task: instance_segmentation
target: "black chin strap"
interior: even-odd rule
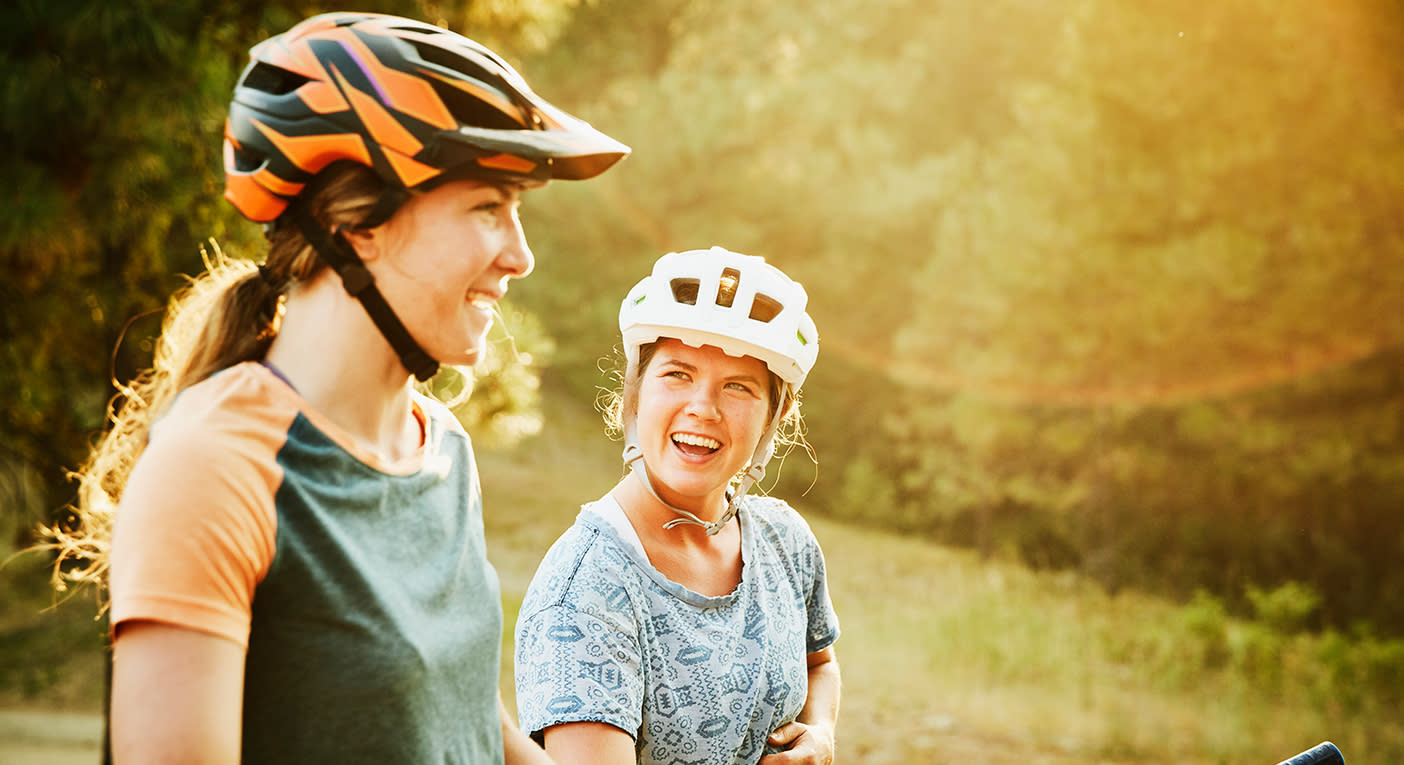
[[[372,276],[350,246],[340,234],[330,234],[302,204],[294,204],[285,213],[296,225],[320,257],[337,272],[347,292],[360,301],[374,323],[395,351],[406,368],[421,382],[429,379],[438,371],[439,363],[428,355],[412,337],[376,287]]]

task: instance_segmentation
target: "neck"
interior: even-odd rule
[[[645,478],[636,470],[631,470],[610,493],[638,528],[645,527],[651,535],[681,543],[704,544],[715,537],[709,537],[704,527],[689,523],[676,525],[671,528],[663,528],[666,524],[683,517],[674,507],[689,511],[702,521],[713,522],[722,517],[726,510],[726,495],[724,486],[698,503],[676,504],[671,507],[656,496],[644,484]],[[666,486],[655,489],[667,499]],[[724,534],[735,523],[728,523],[719,534]]]
[[[742,579],[744,565],[739,522],[733,519],[715,535],[708,535],[701,526],[681,525],[667,530],[662,524],[680,516],[658,500],[641,485],[641,479],[631,472],[611,491],[611,495],[620,505],[637,533],[651,564],[666,577],[698,593],[714,597],[732,593]],[[724,510],[719,508],[713,517],[719,517]]]
[[[287,299],[287,308],[279,332],[270,347],[267,358],[314,408],[372,451],[394,459],[418,448],[419,428],[412,414],[410,375],[356,299],[347,294],[331,269],[323,269],[316,277],[295,287]]]

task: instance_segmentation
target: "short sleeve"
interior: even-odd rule
[[[172,421],[170,416],[154,430],[152,440],[133,471],[116,514],[110,562],[111,624],[115,636],[124,621],[155,620],[221,636],[247,648],[254,590],[266,572],[275,552],[276,523],[272,497],[281,475],[262,428],[246,426],[237,431],[223,431],[207,422]]]
[[[812,545],[812,578],[806,600],[806,606],[808,617],[807,642],[807,652],[812,653],[822,650],[837,641],[840,632],[838,618],[831,601],[827,584],[826,568],[823,554],[816,540],[810,535]]]
[[[783,502],[773,501],[781,509],[778,514],[785,519],[791,541],[786,547],[790,549],[793,557],[793,569],[800,578],[798,585],[803,593],[807,618],[806,651],[812,653],[822,650],[837,641],[840,633],[839,621],[831,601],[827,581],[826,564],[822,549],[812,530],[802,516]]]
[[[542,609],[522,619],[516,631],[516,683],[519,726],[531,735],[554,725],[573,722],[604,722],[619,728],[637,740],[643,705],[643,681],[637,636],[629,634],[602,619],[569,606],[557,604]]]

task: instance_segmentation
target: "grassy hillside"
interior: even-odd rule
[[[1404,645],[1365,636],[1303,635],[1286,630],[1293,604],[1291,591],[1264,594],[1259,621],[1233,620],[1209,597],[1181,607],[1130,592],[1108,595],[1072,575],[1039,574],[899,536],[812,516],[811,522],[826,551],[834,600],[844,626],[838,649],[845,685],[840,734],[841,762],[873,764],[966,760],[993,765],[1101,763],[1206,763],[1271,765],[1326,738],[1337,742],[1352,765],[1382,765],[1404,758],[1404,725],[1397,713],[1404,687]],[[538,559],[583,503],[600,495],[619,478],[618,444],[607,440],[587,405],[548,397],[545,432],[511,449],[480,447],[490,553],[501,575],[509,626]],[[89,601],[77,599],[47,613],[42,570],[23,559],[0,570],[0,706],[100,709],[101,663]],[[503,668],[504,695],[513,703],[509,667]]]
[[[876,764],[968,760],[994,765],[1112,762],[1270,765],[1328,738],[1339,745],[1352,765],[1395,762],[1404,756],[1404,723],[1396,714],[1404,694],[1404,644],[1357,636],[1293,634],[1287,627],[1294,606],[1292,590],[1263,594],[1259,621],[1229,619],[1220,604],[1206,596],[1185,607],[1126,591],[1111,596],[1073,574],[1041,574],[897,535],[812,516],[810,521],[826,552],[833,595],[844,632],[837,646],[845,684],[840,734],[844,761]],[[598,418],[582,403],[549,398],[545,433],[513,449],[480,453],[491,553],[502,577],[509,624],[537,561],[583,503],[604,493],[620,477],[619,445],[604,438]],[[504,689],[511,700],[510,668],[504,668]],[[791,502],[804,513],[803,497]]]

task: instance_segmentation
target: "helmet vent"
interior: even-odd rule
[[[507,114],[487,102],[465,91],[441,81],[436,77],[426,78],[440,99],[460,124],[479,128],[509,130],[521,130],[526,123],[525,119],[517,115]],[[495,89],[506,96],[505,100],[517,105],[512,89],[499,77],[484,70],[471,60],[444,48],[410,39],[405,39],[417,51],[421,60],[452,72],[461,80],[466,72],[480,86]]]
[[[253,153],[236,147],[233,152],[234,162],[234,171],[241,173],[251,173],[260,169],[266,163],[266,157],[262,155]]]
[[[461,72],[478,79],[491,79],[491,75],[487,74],[479,65],[464,56],[444,47],[421,40],[412,38],[401,38],[403,42],[407,43],[413,47],[423,61],[436,65],[455,72]]]
[[[294,72],[259,61],[255,64],[243,79],[242,86],[275,95],[283,95],[293,92],[311,79]]]
[[[719,287],[716,302],[718,306],[730,308],[733,304],[740,279],[740,272],[734,268],[724,268],[719,280]]]
[[[690,305],[696,305],[700,284],[700,280],[693,278],[674,278],[670,283],[674,299],[678,303]]]
[[[748,318],[763,323],[768,323],[782,311],[783,305],[778,301],[764,294],[756,293]]]
[[[479,128],[502,130],[519,130],[523,127],[521,123],[481,100],[452,86],[431,79],[430,85],[459,124]]]

